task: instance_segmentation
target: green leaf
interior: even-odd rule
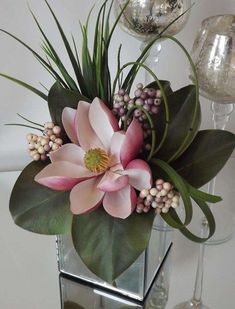
[[[191,143],[195,137],[200,125],[201,117],[200,108],[197,109],[196,114],[196,121],[194,121],[196,105],[200,106],[196,100],[196,93],[194,85],[190,85],[176,91],[168,96],[168,104],[170,115],[170,121],[168,129],[168,133],[163,145],[157,154],[157,157],[165,161],[169,161],[169,163],[184,143],[184,146],[178,154],[179,157]],[[164,126],[164,120],[163,116],[155,119],[159,123],[158,126]]]
[[[183,235],[192,241],[199,243],[205,242],[206,241],[211,237],[212,237],[215,231],[215,221],[212,213],[208,205],[203,201],[199,199],[195,198],[194,199],[195,201],[198,205],[202,211],[208,223],[208,226],[209,232],[207,237],[201,237],[196,235],[183,225],[181,220],[176,212],[172,207],[167,214],[161,214],[162,218],[171,226],[175,228],[178,228]]]
[[[166,95],[168,95],[172,93],[173,92],[171,88],[171,83],[169,81],[165,80],[159,80],[161,84],[161,85],[163,88]],[[144,87],[147,88],[152,88],[156,90],[159,90],[159,86],[156,82],[155,80],[154,82],[152,82],[146,86]]]
[[[82,260],[91,271],[104,280],[111,283],[116,278],[130,266],[147,247],[151,233],[154,217],[153,213],[143,214],[141,215],[134,213],[125,220],[112,217],[103,210],[103,208],[100,208],[92,213],[76,216],[74,216],[72,228],[72,235],[74,246]]]
[[[235,147],[235,135],[229,132],[220,130],[205,130],[198,132],[196,137],[192,143],[186,151],[178,160],[173,163],[173,166],[181,176],[185,178],[191,185],[197,188],[203,186],[216,176],[218,172],[222,169],[232,153]]]
[[[205,192],[199,190],[193,187],[189,184],[187,184],[189,190],[189,194],[194,198],[198,200],[201,200],[206,202],[215,203],[222,201],[222,198],[219,196],[209,194]]]
[[[40,185],[34,181],[35,175],[41,171],[47,164],[43,162],[32,162],[22,171],[15,184],[10,197],[10,212],[16,224],[24,229],[41,234],[53,235],[65,233],[69,231],[71,227],[72,217],[69,204],[69,192],[55,191]]]
[[[22,81],[15,78],[2,73],[0,73],[0,77],[1,76],[14,82],[27,89],[31,91],[42,98],[43,99],[47,101],[47,95],[44,94],[44,93],[30,85]]]
[[[49,92],[48,97],[48,103],[49,109],[52,119],[52,121],[59,125],[59,126],[63,127],[62,121],[61,116],[62,118],[62,112],[65,107],[68,107],[76,109],[79,101],[82,100],[89,102],[90,100],[83,96],[78,92],[63,88],[60,84],[60,83],[56,82],[52,87]]]

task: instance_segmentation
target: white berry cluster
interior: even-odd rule
[[[155,187],[153,187],[150,189],[144,189],[140,192],[136,209],[136,212],[139,213],[145,212],[146,214],[152,208],[154,209],[156,214],[165,213],[169,211],[170,207],[175,208],[177,208],[179,205],[180,196],[178,192],[174,190],[174,189],[173,185],[168,182],[166,182],[162,179],[157,179],[155,183]]]
[[[61,128],[53,123],[54,122],[48,122],[44,124],[44,128],[43,135],[39,136],[35,134],[31,134],[31,133],[27,135],[29,153],[31,157],[34,161],[38,161],[41,160],[43,161],[47,159],[47,155],[52,151],[59,149],[59,147],[63,144],[63,140],[60,138]]]

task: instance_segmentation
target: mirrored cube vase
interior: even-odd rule
[[[112,285],[99,278],[90,271],[79,257],[73,246],[71,236],[67,235],[58,236],[57,241],[58,263],[60,272],[74,279],[78,279],[95,286],[101,287],[112,293],[113,292],[137,300],[143,300],[148,292],[151,285],[158,275],[161,266],[168,252],[171,245],[171,232],[163,229],[159,230],[159,223],[157,222],[158,218],[154,223],[149,244],[147,248],[131,266],[116,279],[114,284]]]

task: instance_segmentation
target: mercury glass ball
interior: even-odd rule
[[[235,15],[220,15],[216,16],[213,16],[206,19],[202,22],[201,27],[195,40],[192,50],[192,58],[195,64],[198,76],[201,95],[215,102],[227,104],[234,103],[235,101]]]
[[[158,34],[176,18],[188,9],[191,5],[191,0],[130,0],[120,20],[120,27],[133,36],[143,41],[148,41],[154,38]],[[181,31],[185,25],[187,21],[189,16],[189,12],[187,12],[172,25],[168,28],[165,34],[174,35]],[[115,0],[115,10],[117,16],[126,3],[127,0]]]

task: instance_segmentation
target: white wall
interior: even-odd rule
[[[27,153],[27,145],[25,137],[29,130],[18,127],[6,127],[2,124],[21,121],[16,115],[17,112],[37,122],[43,123],[49,119],[46,103],[36,96],[24,89],[0,77],[0,170],[6,170],[20,168],[29,160]],[[49,87],[52,83],[50,76],[41,67],[32,55],[16,42],[0,33],[0,72],[7,73],[39,87],[39,81]],[[26,0],[0,0],[0,27],[14,33],[32,46],[35,50],[40,51],[41,38],[33,22],[28,10]],[[234,0],[198,0],[192,10],[190,19],[184,30],[177,36],[189,50],[194,40],[196,32],[202,20],[208,16],[227,13],[235,13],[235,7]],[[163,49],[157,69],[158,76],[163,79],[171,79],[174,88],[182,86],[188,82],[188,65],[183,55],[170,42],[163,42]],[[84,20],[94,0],[49,0],[59,18],[67,31],[77,34],[79,30],[78,18]],[[62,57],[67,61],[59,39],[53,22],[43,1],[35,0],[29,0],[30,5],[36,13],[49,36],[61,52]],[[234,210],[234,200],[235,196],[234,187],[234,176],[235,158],[231,158],[229,168],[224,169],[223,178],[224,182],[220,180],[219,193],[226,196],[226,206]],[[115,47],[121,38],[124,44],[125,52],[122,60],[125,62],[137,56],[139,51],[139,42],[118,30],[116,37]],[[202,98],[203,122],[202,127],[211,127],[210,103]],[[235,134],[235,111],[227,128]],[[5,230],[4,224],[8,224],[5,220],[1,226],[1,235]],[[1,194],[7,194],[2,186],[1,187]],[[102,0],[96,0],[97,4],[101,4]],[[116,55],[114,47],[111,55]],[[45,245],[41,244],[42,252]],[[229,180],[229,187],[225,184]]]

